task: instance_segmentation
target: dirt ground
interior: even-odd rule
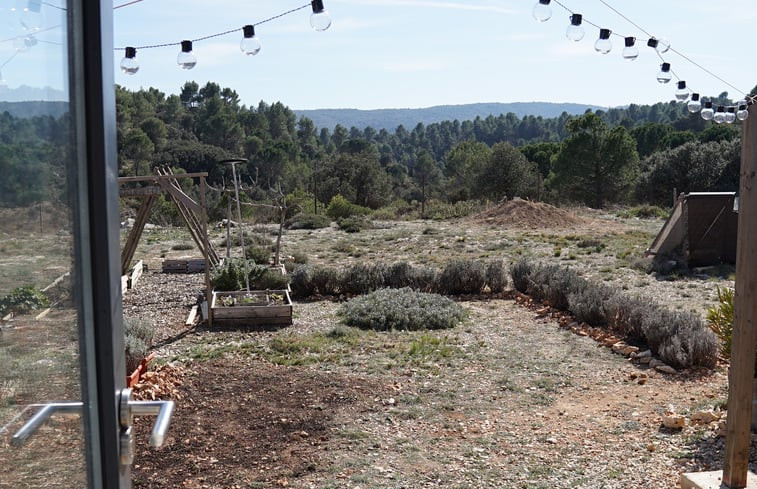
[[[339,300],[295,302],[293,326],[282,328],[185,328],[184,321],[204,280],[201,275],[166,275],[151,261],[151,270],[125,298],[124,312],[159,321],[155,348],[162,368],[175,382],[164,394],[178,403],[165,447],[156,450],[146,445],[151,419],[138,421],[138,452],[132,474],[137,488],[346,488],[583,488],[676,487],[681,472],[720,469],[724,451],[719,422],[697,423],[694,414],[709,411],[720,417],[727,397],[727,368],[663,374],[615,353],[587,335],[571,332],[539,305],[528,306],[510,298],[475,297],[459,301],[470,317],[456,329],[439,332],[377,332],[357,330],[339,325]],[[313,263],[330,263],[378,257],[436,263],[453,256],[485,257],[500,256],[509,261],[524,255],[566,262],[592,277],[627,285],[629,293],[642,292],[676,307],[705,311],[717,285],[733,285],[727,279],[687,277],[672,281],[656,279],[629,267],[624,253],[650,241],[661,222],[624,222],[612,217],[593,214],[576,217],[567,230],[553,227],[533,233],[529,222],[506,226],[473,220],[449,223],[391,223],[355,237],[331,230],[287,232],[287,252],[305,251]],[[606,246],[600,251],[587,253],[570,237],[600,239]],[[686,427],[666,429],[661,422],[669,412],[684,416]],[[145,385],[142,394],[150,397],[151,385]],[[433,249],[432,259],[419,250]]]

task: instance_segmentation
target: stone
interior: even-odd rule
[[[637,360],[642,364],[649,364],[653,359],[650,357],[638,357]]]
[[[720,420],[721,415],[717,412],[710,410],[705,411],[694,412],[691,416],[691,422],[699,424],[709,424],[715,421]]]
[[[650,358],[652,357],[652,353],[651,350],[647,350],[639,352],[638,352],[633,356],[636,358]]]
[[[656,370],[663,373],[672,374],[676,374],[677,370],[665,364],[661,364],[663,365],[658,365],[654,366],[655,370]]]
[[[654,358],[652,358],[649,362],[649,366],[652,368],[654,368],[658,366],[659,365],[665,365],[665,363],[658,359]]]
[[[617,352],[625,356],[629,356],[632,355],[638,351],[638,347],[627,345],[626,346]]]
[[[685,427],[686,423],[686,419],[684,416],[676,414],[670,414],[663,417],[662,423],[665,428],[672,429],[681,429]]]

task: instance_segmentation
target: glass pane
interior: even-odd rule
[[[72,127],[68,117],[69,95],[67,77],[66,14],[64,1],[0,0],[0,318],[0,468],[0,488],[33,487],[79,488],[87,486],[82,419],[75,408],[67,414],[56,410],[24,443],[14,443],[13,437],[24,424],[46,404],[54,402],[76,402],[81,401],[77,317],[72,284],[73,254],[71,196],[68,185],[74,166],[71,156]]]

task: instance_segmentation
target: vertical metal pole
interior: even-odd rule
[[[249,279],[249,275],[243,232],[241,209],[241,204],[240,204],[238,188],[239,187],[236,175],[235,168],[236,162],[231,162],[234,181],[235,194],[237,209],[239,224],[240,243],[242,248],[243,260],[245,275],[245,281],[246,291],[250,292]]]
[[[755,346],[757,342],[757,303],[754,299],[757,288],[757,246],[757,227],[754,222],[757,217],[757,194],[754,189],[757,173],[757,112],[750,107],[749,117],[744,123],[742,139],[742,155],[740,176],[737,255],[734,307],[734,324],[730,365],[726,448],[723,473],[723,482],[729,489],[743,489],[747,484],[753,391],[755,368]]]

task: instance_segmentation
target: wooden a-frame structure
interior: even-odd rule
[[[159,195],[167,193],[177,208],[188,229],[193,240],[202,253],[205,263],[206,299],[209,301],[210,285],[210,271],[211,267],[218,265],[220,261],[218,254],[208,239],[207,227],[206,182],[207,172],[174,174],[170,169],[157,169],[156,175],[131,177],[122,177],[118,179],[120,186],[126,183],[139,182],[146,182],[152,185],[138,188],[119,188],[119,197],[138,197],[142,199],[134,224],[121,251],[121,271],[122,275],[126,274],[129,268],[145,226],[148,215]],[[178,182],[178,178],[199,178],[200,184],[200,204],[196,202],[182,190]]]

